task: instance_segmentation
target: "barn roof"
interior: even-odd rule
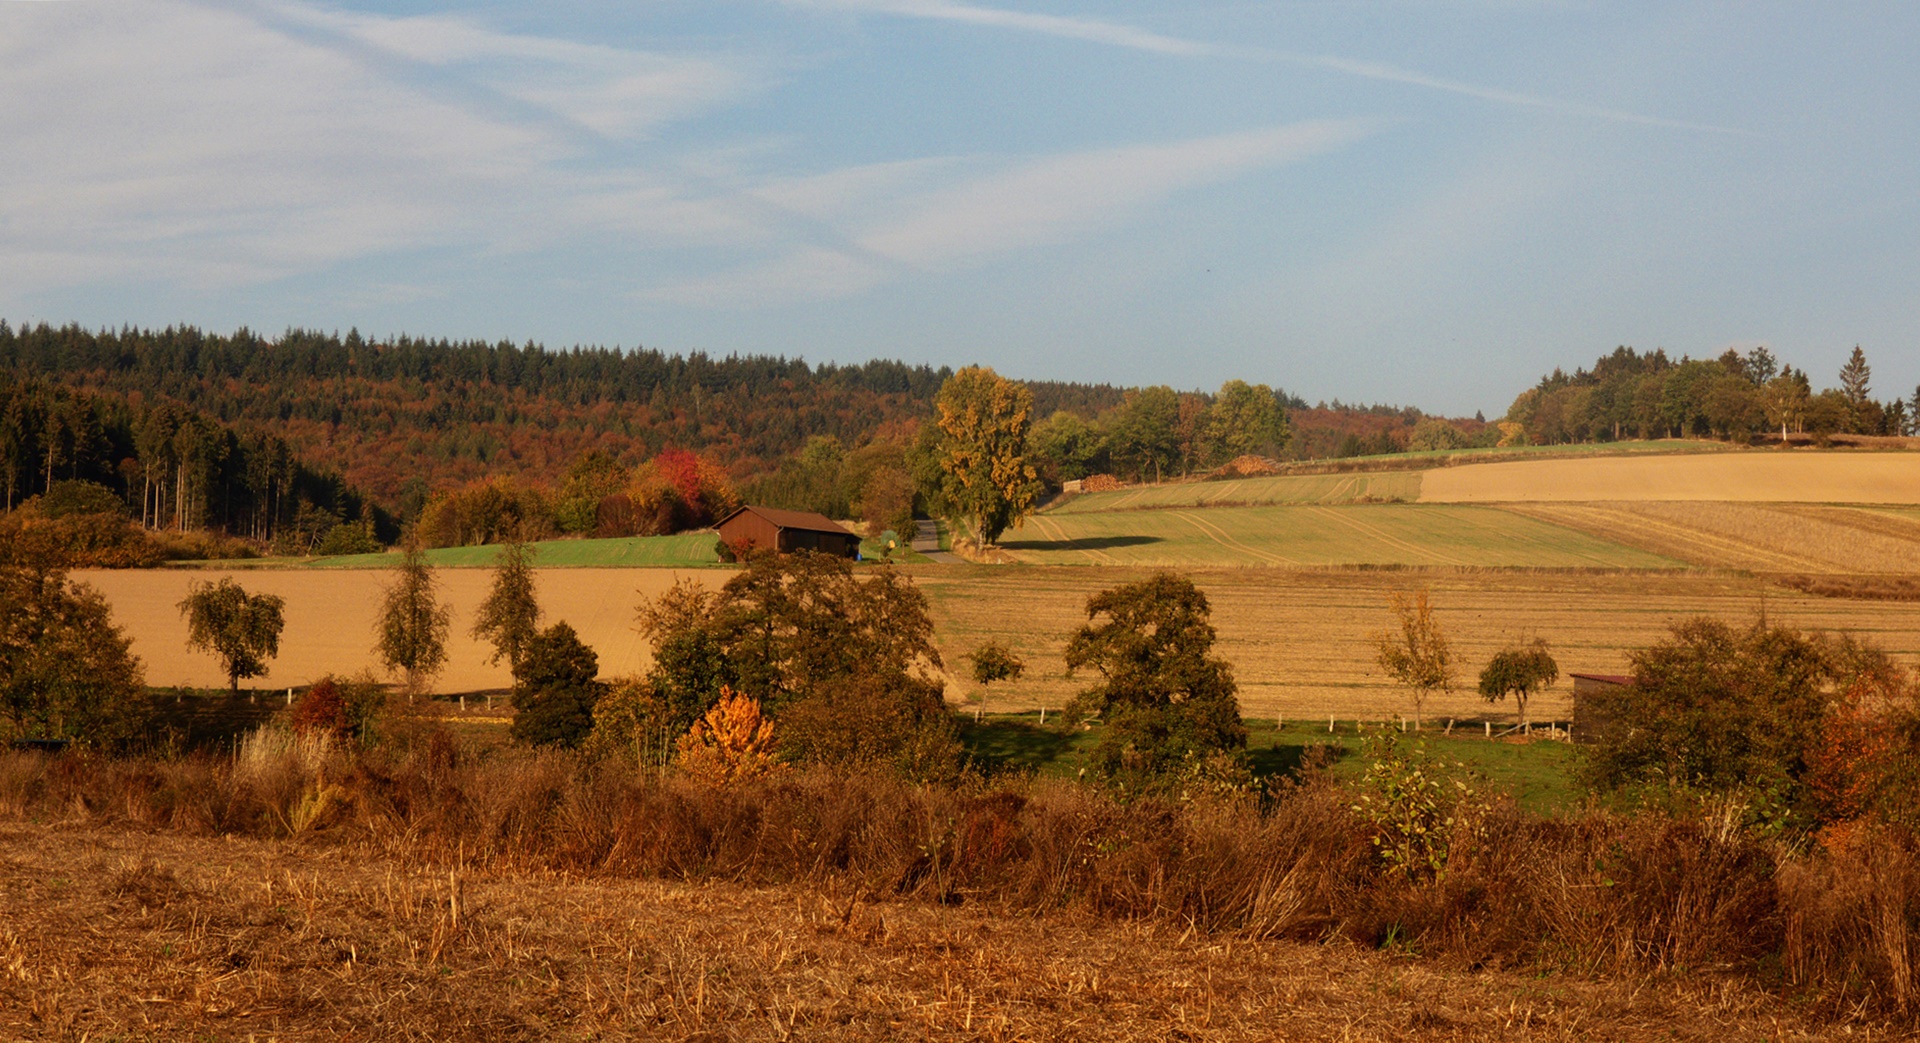
[[[1570,678],[1583,679],[1601,682],[1607,684],[1625,686],[1633,683],[1633,678],[1629,675],[1597,674],[1590,673],[1569,673]]]
[[[778,528],[831,533],[857,538],[856,535],[825,516],[818,513],[745,505],[730,513],[715,524],[716,529],[740,514],[750,512],[760,517]]]

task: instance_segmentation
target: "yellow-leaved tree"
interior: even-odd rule
[[[973,522],[984,545],[991,545],[1009,526],[1018,526],[1032,509],[1040,489],[1036,471],[1027,461],[1027,441],[1031,424],[1032,394],[1025,385],[1001,377],[990,368],[971,366],[957,372],[943,384],[937,398],[942,439],[941,458],[946,498]]]
[[[774,725],[763,717],[759,701],[723,686],[718,702],[696,721],[688,732],[679,740],[676,766],[684,773],[696,779],[723,785],[763,777],[781,770],[784,766],[774,759]]]

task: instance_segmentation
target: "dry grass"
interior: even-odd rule
[[[1388,592],[1427,585],[1460,667],[1460,689],[1429,699],[1432,716],[1475,717],[1490,710],[1473,688],[1478,672],[1501,646],[1536,635],[1548,640],[1563,672],[1623,673],[1629,652],[1659,641],[1673,622],[1699,614],[1743,622],[1760,614],[1798,628],[1849,632],[1876,642],[1910,664],[1920,657],[1920,605],[1841,600],[1776,589],[1759,579],[1696,573],[1524,572],[1224,569],[1189,572],[1211,601],[1220,654],[1233,664],[1244,713],[1257,717],[1379,719],[1410,709],[1406,693],[1380,673],[1370,636],[1389,625]],[[1002,640],[1030,664],[1025,678],[990,693],[995,709],[1058,707],[1089,682],[1063,676],[1062,655],[1068,635],[1085,621],[1084,604],[1091,593],[1148,575],[1139,569],[982,568],[916,567],[911,574],[932,603],[939,647],[950,665],[989,640]],[[1531,707],[1542,720],[1570,713],[1570,682],[1563,678]],[[978,688],[955,670],[948,695],[959,700]]]
[[[1400,1040],[1765,1039],[1886,1038],[1890,1030],[1872,1023],[1832,1027],[1736,981],[1705,979],[1611,981],[1453,970],[1348,946],[1214,936],[1163,924],[1102,922],[1079,916],[1024,917],[800,888],[758,889],[411,863],[312,846],[101,828],[15,824],[0,828],[0,1034],[12,1039],[742,1039]]]
[[[1496,503],[1574,501],[1730,501],[1888,504],[1920,504],[1920,454],[1909,452],[1825,452],[1798,450],[1620,457],[1547,456],[1527,461],[1462,465],[1423,473],[1420,503]]]
[[[937,789],[864,776],[799,776],[730,790],[633,776],[560,756],[512,751],[477,759],[429,733],[407,751],[364,756],[263,745],[233,759],[113,762],[0,753],[0,896],[0,1030],[12,1038],[865,1038],[1106,1039],[1671,1038],[1874,1036],[1911,1023],[1913,922],[1920,911],[1920,852],[1897,835],[1871,833],[1806,853],[1743,836],[1719,813],[1537,819],[1496,803],[1454,838],[1442,877],[1410,880],[1376,865],[1350,793],[1323,782],[1284,792],[1270,804],[1121,802],[1066,783]],[[331,787],[333,803],[301,823],[292,809]]]

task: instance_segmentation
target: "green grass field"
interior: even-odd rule
[[[1563,527],[1490,507],[1455,505],[1359,504],[1335,507],[1310,505],[1107,511],[1099,513],[1048,513],[1029,517],[1025,526],[1001,537],[1000,546],[1025,562],[1037,564],[1118,565],[1154,567],[1289,566],[1325,567],[1342,565],[1585,568],[1678,568],[1679,562]]]
[[[1442,769],[1479,782],[1485,788],[1513,795],[1520,807],[1545,814],[1577,808],[1587,794],[1575,777],[1579,753],[1571,744],[1554,741],[1488,741],[1478,730],[1458,730],[1450,736],[1432,727],[1408,739],[1419,742]],[[1088,765],[1087,756],[1099,738],[1097,730],[1059,729],[1057,714],[1043,727],[1035,714],[989,715],[977,724],[970,716],[960,719],[960,737],[976,764],[986,769],[1031,772],[1044,777],[1072,778]],[[1338,721],[1331,735],[1323,723],[1288,722],[1284,727],[1269,719],[1248,719],[1248,758],[1256,778],[1277,778],[1296,772],[1310,749],[1325,748],[1331,755],[1330,771],[1337,780],[1357,780],[1366,770],[1356,721]]]
[[[710,532],[690,532],[672,536],[543,541],[533,544],[536,553],[532,563],[538,567],[682,567],[718,564],[715,536]],[[428,563],[436,567],[492,567],[501,549],[499,545],[480,546],[434,549],[426,552]],[[310,567],[359,569],[391,567],[398,557],[397,552],[348,555],[320,558],[306,564]]]

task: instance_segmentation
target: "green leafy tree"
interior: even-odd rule
[[[509,731],[515,740],[535,745],[576,748],[586,741],[594,727],[594,710],[604,687],[597,682],[598,656],[580,640],[573,628],[562,620],[539,632],[525,646],[511,701],[516,713]]]
[[[0,550],[0,742],[22,738],[65,740],[112,747],[143,735],[148,715],[141,664],[130,652],[130,641],[113,622],[105,598],[85,584],[71,581],[63,569],[11,560],[14,555]]]
[[[1408,688],[1412,699],[1415,730],[1420,727],[1425,700],[1433,691],[1451,691],[1453,674],[1450,646],[1435,616],[1426,589],[1421,589],[1411,596],[1399,591],[1391,592],[1389,601],[1398,630],[1376,634],[1374,640],[1378,663],[1389,677]]]
[[[1528,699],[1559,678],[1559,669],[1544,640],[1537,639],[1526,645],[1506,648],[1495,654],[1479,677],[1479,692],[1490,703],[1510,696],[1514,698],[1520,726],[1524,728],[1527,722],[1526,707]]]
[[[677,722],[706,712],[725,686],[760,699],[766,712],[778,723],[779,746],[787,760],[852,767],[886,764],[913,778],[950,775],[959,756],[937,671],[941,667],[925,596],[897,571],[880,568],[861,580],[845,558],[803,552],[790,555],[756,555],[715,594],[684,583],[642,609],[640,626],[655,643],[655,663],[647,682]]]
[[[223,578],[215,583],[193,583],[186,598],[176,606],[188,622],[188,648],[208,652],[218,657],[229,679],[230,691],[237,694],[239,680],[263,675],[268,671],[267,661],[277,655],[280,635],[284,627],[284,599],[272,594],[249,594],[232,578]]]
[[[651,698],[657,702],[663,728],[673,734],[682,734],[718,700],[721,689],[735,682],[736,676],[721,637],[712,625],[720,597],[693,579],[681,579],[654,599],[641,604],[638,614],[640,632],[652,642],[653,664],[646,678]]]
[[[1123,404],[1109,414],[1106,421],[1110,451],[1115,464],[1134,480],[1159,480],[1178,465],[1180,454],[1180,397],[1171,387],[1155,386],[1129,392]]]
[[[1093,473],[1095,464],[1104,449],[1104,439],[1096,427],[1081,416],[1067,411],[1057,411],[1033,429],[1031,440],[1037,465],[1043,477],[1056,487],[1067,481],[1082,479]]]
[[[1024,385],[1002,378],[989,368],[975,366],[960,370],[943,385],[936,400],[943,439],[941,455],[947,501],[973,521],[983,543],[990,545],[1009,527],[1019,525],[1030,512],[1039,492],[1036,471],[1027,461],[1032,395]]]
[[[630,481],[630,469],[622,466],[605,452],[593,450],[576,457],[564,474],[554,505],[555,520],[562,531],[573,534],[594,534],[598,526],[600,505],[604,500],[622,493]]]
[[[487,597],[478,608],[471,631],[472,637],[491,643],[495,652],[487,659],[491,665],[504,659],[517,674],[524,649],[538,631],[541,612],[536,595],[531,562],[536,550],[524,542],[513,542],[502,547],[496,559],[492,585]]]
[[[1106,723],[1091,759],[1106,777],[1146,784],[1191,761],[1224,751],[1244,749],[1246,739],[1230,665],[1210,653],[1216,636],[1207,599],[1186,577],[1163,571],[1146,580],[1109,589],[1089,597],[1086,607],[1089,622],[1071,636],[1064,656],[1069,674],[1086,667],[1100,674],[1100,683],[1076,695],[1068,714],[1077,719],[1100,718]]]
[[[1207,462],[1213,465],[1223,464],[1240,456],[1259,453],[1277,455],[1285,449],[1291,437],[1286,415],[1272,389],[1264,384],[1251,385],[1236,378],[1225,383],[1218,392],[1208,415]]]
[[[1018,679],[1024,672],[1026,663],[1001,642],[996,641],[985,644],[968,656],[974,681],[981,686],[980,707],[975,719],[984,714],[987,689],[991,684]]]
[[[1870,647],[1760,622],[1742,629],[1705,617],[1675,623],[1667,640],[1632,654],[1633,683],[1586,696],[1583,712],[1592,719],[1585,770],[1590,782],[1602,788],[1654,783],[1747,794],[1786,813],[1813,819],[1813,795],[1808,792],[1809,756],[1822,745],[1832,711],[1855,686],[1900,674],[1883,652]]]
[[[1407,448],[1410,452],[1442,451],[1463,448],[1470,444],[1467,436],[1451,423],[1436,417],[1422,417],[1414,426],[1408,437]]]
[[[1781,375],[1770,379],[1761,390],[1761,405],[1768,424],[1779,428],[1783,445],[1785,444],[1790,430],[1801,428],[1805,423],[1811,392],[1809,383],[1804,373],[1797,373],[1789,367]]]
[[[446,645],[452,611],[438,601],[437,581],[419,545],[410,541],[395,569],[394,582],[385,593],[376,629],[376,652],[388,669],[403,673],[409,696],[422,692],[447,661]]]

